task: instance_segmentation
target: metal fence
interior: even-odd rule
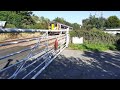
[[[18,44],[27,43],[31,41],[37,41],[33,44],[32,44],[21,50],[13,52],[3,56],[0,56],[0,67],[2,67],[0,71],[0,79],[34,79],[39,76],[42,71],[60,54],[67,46],[68,48],[69,40],[69,29],[61,30],[48,30],[30,29],[16,29],[7,28],[3,29],[0,29],[0,33],[4,33],[9,32],[9,33],[20,32],[18,33],[25,32],[39,32],[43,33],[39,36],[40,37],[20,40],[19,39],[14,41],[4,42],[6,43],[0,43],[0,48],[3,47]],[[59,34],[57,35],[49,35],[49,32],[59,32]],[[19,60],[16,60],[16,56],[18,55],[18,57],[22,57],[23,54],[25,56]],[[58,42],[58,46],[56,50],[55,48],[56,40]],[[12,59],[14,56],[14,60]]]

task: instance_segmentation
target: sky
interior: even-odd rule
[[[120,17],[120,11],[33,11],[33,15],[34,14],[40,17],[43,16],[46,18],[49,18],[51,20],[55,19],[57,17],[61,17],[65,19],[67,21],[71,23],[75,23],[82,24],[82,20],[88,18],[91,12],[91,15],[95,15],[96,13],[96,17],[97,17],[101,16],[101,12],[103,17],[108,18],[109,16],[113,16],[114,15],[118,17],[119,19]]]

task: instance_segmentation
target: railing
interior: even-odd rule
[[[41,36],[39,37],[27,39],[22,39],[7,42],[3,43],[0,44],[0,48],[3,47],[25,43],[32,41],[35,41],[34,45],[33,43],[27,46],[27,48],[11,53],[4,56],[0,56],[0,67],[2,67],[0,71],[0,78],[3,79],[33,79],[37,78],[40,74],[55,58],[67,47],[68,47],[69,41],[69,31],[68,29],[62,30],[48,30],[30,29],[13,29],[8,28],[4,29],[1,29],[0,32],[3,33],[10,32],[8,33],[20,32],[18,33],[25,32],[42,32]],[[59,35],[55,35],[51,36],[50,37],[49,32],[59,32]],[[59,48],[55,49],[55,44],[57,45],[55,42],[56,41],[58,42],[58,47]],[[19,59],[20,60],[16,60],[17,55]],[[14,60],[10,58],[14,58],[15,60]],[[24,57],[21,56],[24,55]],[[11,62],[11,66],[10,64]]]

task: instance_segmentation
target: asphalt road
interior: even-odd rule
[[[112,51],[100,52],[84,51],[86,52],[75,50],[70,50],[66,49],[46,68],[37,78],[38,79],[120,79],[120,52],[118,51]]]

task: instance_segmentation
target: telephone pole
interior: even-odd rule
[[[103,16],[103,12],[101,10],[101,16],[102,24],[101,28],[103,29],[104,23]]]

